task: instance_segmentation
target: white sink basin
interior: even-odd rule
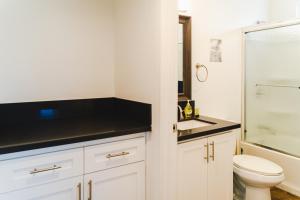
[[[188,121],[178,122],[177,126],[178,130],[182,131],[192,129],[204,127],[214,125],[210,123],[209,123],[196,120],[190,120]]]

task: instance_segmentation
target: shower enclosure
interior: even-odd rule
[[[243,128],[244,132],[243,139],[246,153],[255,154],[272,160],[283,166],[287,178],[284,187],[293,193],[300,194],[300,176],[298,171],[300,167],[300,67],[300,21],[293,22],[259,26],[244,32],[244,86],[244,97]],[[292,169],[293,166],[298,169]]]
[[[245,57],[246,61],[245,74],[245,102],[245,140],[251,143],[253,143],[292,155],[300,157],[300,25],[288,26],[246,33],[246,46]]]

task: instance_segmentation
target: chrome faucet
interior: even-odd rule
[[[184,120],[183,110],[179,104],[178,106],[180,114],[180,119],[178,120]]]

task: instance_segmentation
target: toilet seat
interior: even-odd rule
[[[233,157],[233,163],[234,167],[239,168],[237,169],[243,170],[254,173],[258,175],[267,176],[281,176],[283,173],[283,169],[278,165],[268,160],[254,156],[246,155],[238,155]]]
[[[284,173],[283,173],[280,175],[272,176],[268,176],[264,175],[254,172],[233,166],[233,170],[241,179],[242,180],[250,186],[262,188],[270,187],[274,186],[278,184],[284,180]]]

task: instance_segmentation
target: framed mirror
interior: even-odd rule
[[[191,99],[192,94],[191,89],[191,83],[192,85],[191,76],[191,17],[187,16],[179,16],[178,33],[178,99],[180,100],[184,100]]]

